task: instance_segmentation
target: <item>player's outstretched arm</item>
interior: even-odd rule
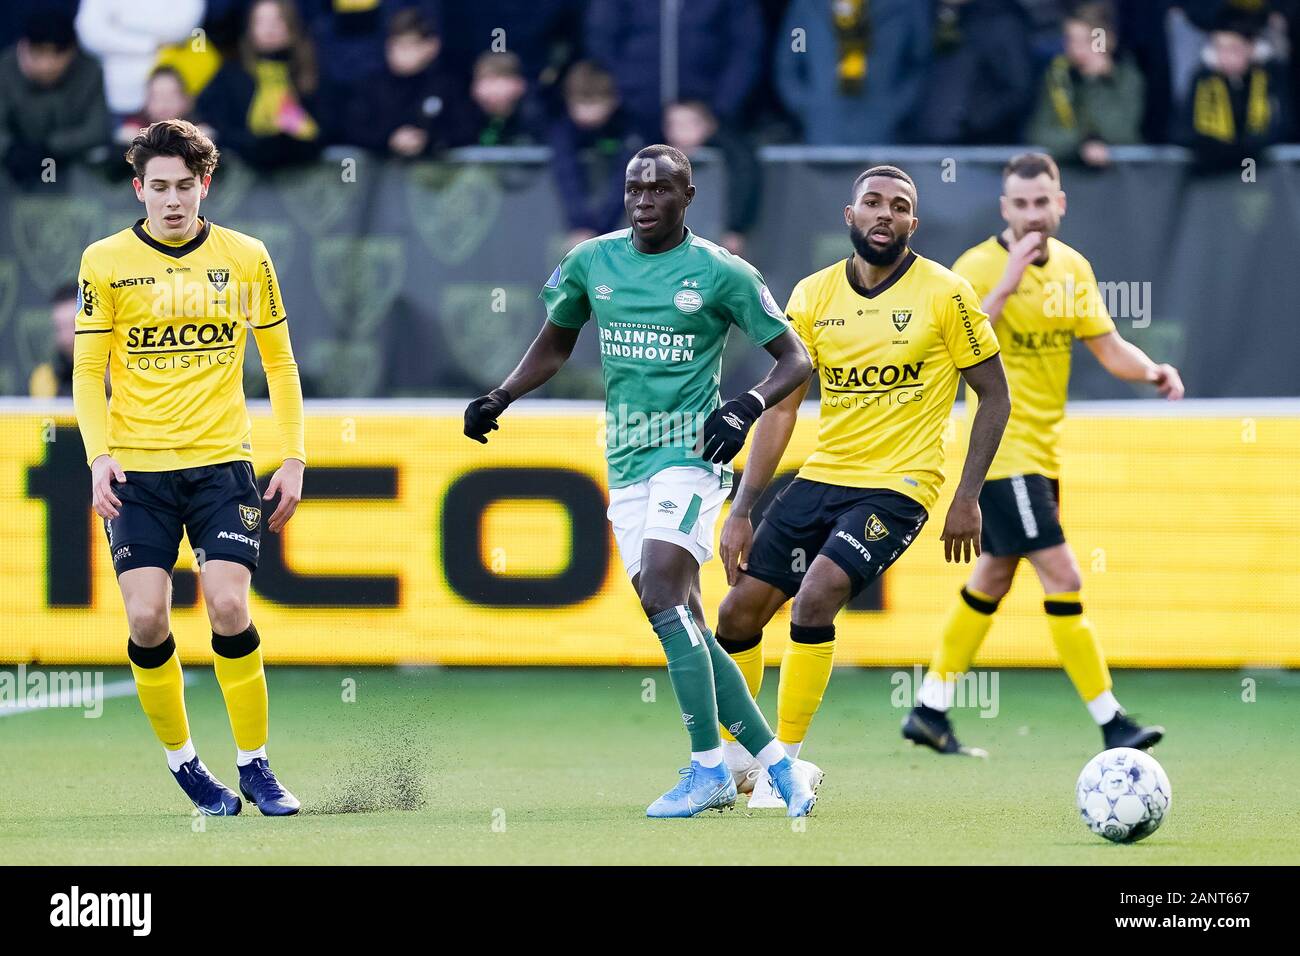
[[[729,585],[734,586],[739,579],[739,571],[747,569],[747,560],[753,536],[752,509],[770,482],[793,433],[799,408],[809,389],[810,378],[763,415],[754,432],[754,437],[740,484],[722,532],[720,554]]]
[[[725,403],[711,413],[703,425],[699,448],[704,461],[716,464],[728,463],[739,453],[751,428],[767,408],[779,403],[801,384],[807,381],[812,369],[811,360],[799,336],[789,328],[763,346],[775,360],[773,367],[760,383],[748,392]]]
[[[980,555],[981,517],[978,500],[987,472],[999,445],[1011,410],[1009,390],[1000,356],[996,354],[981,363],[961,370],[962,378],[978,397],[978,407],[972,423],[969,445],[961,477],[947,515],[941,536],[947,562],[967,562]]]
[[[1115,330],[1106,334],[1085,338],[1084,342],[1100,363],[1112,376],[1125,381],[1150,383],[1156,387],[1160,395],[1170,400],[1180,400],[1184,395],[1184,387],[1178,370],[1172,365],[1155,363],[1138,347],[1122,339]]]
[[[519,363],[501,386],[471,402],[465,412],[464,435],[482,443],[487,443],[487,433],[498,428],[497,419],[512,402],[545,383],[556,374],[569,358],[577,341],[580,329],[561,326],[547,320]]]

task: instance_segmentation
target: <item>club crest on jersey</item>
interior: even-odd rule
[[[890,534],[888,529],[877,515],[873,513],[867,519],[864,529],[864,537],[869,541],[875,541],[883,539]]]
[[[902,332],[906,328],[910,321],[912,316],[912,310],[893,310],[892,317],[893,324],[898,332]]]
[[[676,293],[673,299],[673,303],[679,311],[689,314],[697,311],[703,306],[703,299],[699,292],[688,289],[682,289]]]
[[[246,505],[240,504],[239,509],[240,516],[243,523],[248,530],[256,530],[260,521],[261,513],[260,508],[251,507]]]
[[[230,279],[230,269],[207,269],[207,276],[209,281],[215,288],[217,292],[223,291]]]
[[[763,285],[760,291],[760,301],[765,311],[774,318],[783,319],[784,315],[767,286]]]

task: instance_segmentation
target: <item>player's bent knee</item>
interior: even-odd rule
[[[132,640],[141,646],[148,647],[156,646],[165,640],[170,632],[169,614],[166,603],[149,600],[137,600],[128,604],[126,609]]]
[[[804,585],[796,596],[792,610],[792,621],[805,626],[822,626],[832,623],[840,610],[852,595],[849,588],[805,581]]]
[[[234,590],[222,590],[206,596],[209,617],[214,629],[223,634],[239,633],[245,629],[249,621],[248,603],[244,594]]]

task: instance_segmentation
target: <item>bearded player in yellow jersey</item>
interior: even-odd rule
[[[978,292],[1000,343],[1013,400],[1012,415],[980,499],[984,520],[982,553],[953,610],[913,709],[903,723],[903,737],[941,752],[984,756],[984,751],[959,745],[946,712],[953,706],[956,676],[968,670],[1023,557],[1032,565],[1045,591],[1044,611],[1061,663],[1103,734],[1105,747],[1149,748],[1163,737],[1163,727],[1142,727],[1122,710],[1112,691],[1112,681],[1095,631],[1082,611],[1080,570],[1059,522],[1059,444],[1065,410],[1073,339],[1080,338],[1108,372],[1122,381],[1151,383],[1166,399],[1180,400],[1185,392],[1177,369],[1156,364],[1141,350],[1120,337],[1100,295],[1092,268],[1082,255],[1054,237],[1067,206],[1057,166],[1047,154],[1029,153],[1014,157],[1004,169],[1001,209],[1007,228],[963,254],[953,266]]]
[[[854,254],[798,282],[785,312],[809,353],[820,382],[821,406],[817,447],[794,479],[768,507],[755,533],[750,511],[771,479],[790,438],[807,382],[759,419],[741,484],[722,533],[721,555],[731,589],[720,606],[717,639],[738,664],[756,696],[763,676],[761,632],[781,605],[794,598],[790,638],[780,669],[777,739],[795,760],[823,696],[832,668],[836,617],[847,602],[888,568],[914,540],[936,502],[943,479],[943,434],[961,378],[981,399],[963,472],[941,535],[948,561],[970,561],[980,550],[979,492],[1008,417],[1010,403],[997,342],[969,282],[939,264],[918,255],[908,247],[918,224],[916,187],[909,176],[897,167],[879,165],[856,177],[844,215]],[[727,739],[723,753],[740,789],[752,789],[750,808],[782,807],[780,798],[740,745]],[[818,767],[799,761],[814,785],[821,781]]]
[[[219,155],[212,141],[187,121],[171,120],[153,124],[134,139],[125,157],[135,170],[133,185],[147,217],[87,248],[81,261],[73,372],[74,405],[92,474],[93,509],[102,517],[129,624],[128,655],[143,709],[163,747],[172,774],[199,811],[211,815],[237,815],[241,798],[213,777],[195,753],[186,715],[181,667],[170,627],[171,577],[184,531],[200,563],[201,587],[211,625],[214,666],[235,738],[240,791],[266,815],[296,814],[300,802],[279,784],[267,763],[268,697],[258,633],[250,618],[248,596],[260,549],[263,504],[279,496],[266,526],[280,532],[300,501],[305,464],[302,395],[276,275],[264,243],[199,217]],[[252,467],[251,430],[241,380],[248,330],[255,336],[267,378],[282,464],[260,496]],[[105,366],[111,377],[112,402],[105,401]]]

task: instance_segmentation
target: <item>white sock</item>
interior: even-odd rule
[[[932,673],[927,673],[923,679],[922,685],[917,697],[917,703],[938,711],[946,712],[952,707],[955,696],[955,682],[946,682]]]
[[[781,745],[786,753],[792,761],[797,759],[802,745],[802,741],[790,743],[782,741]]]
[[[785,747],[775,738],[761,749],[756,758],[764,770],[770,769],[774,764],[778,763],[787,756]]]
[[[750,766],[754,759],[745,747],[737,741],[723,740],[722,747],[725,761],[728,768],[733,771],[744,771]]]
[[[169,767],[173,772],[177,772],[183,764],[188,762],[196,757],[196,752],[191,739],[187,739],[181,747],[175,750],[165,750],[166,757]]]
[[[1086,703],[1088,709],[1095,722],[1099,725],[1107,723],[1115,717],[1121,710],[1120,704],[1109,689]]]
[[[702,752],[691,752],[691,761],[700,763],[704,768],[715,768],[723,762],[724,752],[722,747],[718,747]]]
[[[265,746],[252,751],[246,751],[237,748],[237,766],[242,767],[250,763],[255,759],[267,759]]]

